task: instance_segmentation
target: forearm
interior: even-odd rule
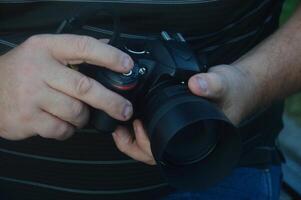
[[[301,5],[289,22],[264,42],[259,45],[246,55],[233,64],[244,73],[247,77],[251,78],[251,83],[256,93],[252,99],[253,108],[268,104],[274,100],[285,97],[301,89]]]

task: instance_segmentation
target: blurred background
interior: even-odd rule
[[[278,139],[278,145],[283,153],[286,161],[283,165],[283,172],[284,180],[283,189],[281,195],[281,200],[301,200],[301,93],[289,97],[286,101],[286,108],[284,117],[285,127],[283,131],[280,135]],[[280,22],[281,25],[285,23],[290,17],[295,10],[297,6],[301,1],[301,0],[285,0],[285,4],[283,8],[282,16]]]

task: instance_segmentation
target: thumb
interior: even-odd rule
[[[227,85],[225,80],[224,82],[224,78],[221,74],[213,73],[215,72],[210,72],[208,73],[201,73],[193,76],[189,79],[188,86],[192,93],[196,95],[210,99],[218,100],[219,99],[223,97],[228,86]]]

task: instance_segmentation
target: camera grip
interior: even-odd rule
[[[109,134],[113,133],[115,130],[118,124],[118,121],[110,116],[106,113],[100,110],[94,109],[92,109],[91,118],[91,125],[95,127],[94,128],[102,133]]]

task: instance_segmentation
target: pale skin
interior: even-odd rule
[[[133,111],[131,103],[119,95],[107,89],[94,80],[66,67],[67,64],[79,64],[85,62],[104,67],[119,72],[127,72],[133,67],[133,61],[128,55],[115,48],[108,45],[104,42],[86,36],[64,35],[39,35],[30,38],[18,47],[0,57],[0,137],[11,140],[19,140],[38,135],[42,137],[63,140],[69,138],[73,133],[75,128],[80,128],[88,121],[89,113],[87,105],[103,110],[116,119],[126,121],[131,117]],[[223,65],[212,67],[208,73],[198,74],[190,78],[188,85],[192,93],[210,99],[219,106],[233,123],[237,124],[248,115],[263,105],[267,105],[275,99],[284,97],[301,89],[301,9],[299,8],[292,19],[281,29],[246,55],[231,65]],[[126,128],[120,126],[112,135],[119,150],[136,160],[152,165],[156,164],[151,151],[148,138],[141,121],[135,120],[133,124],[135,139],[134,141]]]
[[[16,140],[24,139],[33,136],[38,135],[45,138],[50,138],[62,140],[69,138],[73,133],[75,128],[80,128],[88,121],[89,113],[88,105],[106,112],[111,116],[119,120],[128,120],[132,114],[132,106],[129,101],[117,94],[107,89],[99,83],[92,79],[76,71],[66,67],[67,64],[79,64],[85,62],[104,67],[119,72],[127,72],[133,67],[133,61],[127,54],[101,41],[86,36],[66,35],[38,35],[28,39],[19,46],[0,57],[0,136],[5,139]]]
[[[230,65],[222,65],[211,68],[207,74],[198,74],[190,78],[188,85],[191,91],[196,95],[210,99],[217,104],[234,124],[238,124],[240,121],[260,107],[268,105],[274,100],[281,99],[289,95],[301,90],[301,6],[300,5],[293,17],[278,31],[239,60]],[[113,135],[115,142],[120,151],[133,158],[142,162],[152,165],[156,164],[150,149],[150,143],[142,124],[138,119],[133,124],[135,132],[135,140],[132,140],[128,130],[123,127],[119,127]]]

